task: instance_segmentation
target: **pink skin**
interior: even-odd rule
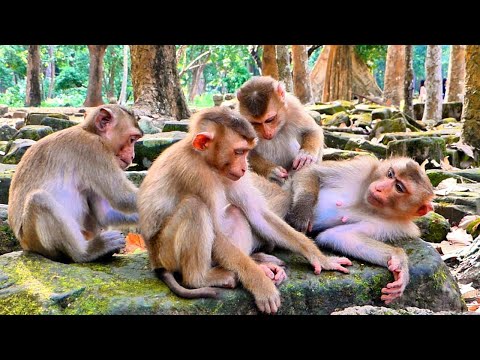
[[[280,166],[277,166],[273,171],[273,172],[275,175],[276,176],[283,179],[287,179],[288,177],[288,171],[284,168]]]
[[[302,167],[307,166],[317,161],[317,157],[314,156],[301,149],[294,160],[292,165],[294,170],[300,170]]]
[[[343,257],[329,257],[328,260],[329,262],[328,267],[323,267],[327,270],[334,270],[339,271],[345,273],[349,273],[348,269],[342,266],[342,265],[351,266],[352,262],[347,258]],[[322,270],[322,266],[320,265],[318,261],[315,261],[311,263],[314,268],[314,273],[318,275],[319,274],[320,274]]]
[[[343,204],[343,202],[341,201],[337,201],[336,204],[336,206],[342,206]]]
[[[388,262],[388,268],[393,274],[395,281],[391,283],[387,284],[387,286],[381,290],[382,293],[381,300],[385,301],[385,304],[390,304],[394,300],[402,296],[406,286],[408,282],[408,269],[405,269],[400,260],[396,257],[392,257]]]
[[[348,218],[345,216],[344,215],[341,219],[342,222],[345,223],[347,222]]]
[[[270,263],[261,263],[263,264],[259,264],[260,268],[264,271],[267,277],[271,279],[274,283],[276,286],[280,285],[283,281],[287,279],[287,275],[284,269],[281,267],[277,265]]]

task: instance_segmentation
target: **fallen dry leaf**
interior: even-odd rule
[[[146,246],[144,241],[141,235],[134,233],[129,233],[126,237],[126,242],[125,253],[129,254],[132,253],[139,251],[144,251],[146,250]]]
[[[440,162],[441,169],[446,170],[444,171],[458,170],[460,170],[459,169],[451,165],[449,162],[448,156],[447,156],[442,160]]]
[[[476,215],[465,215],[461,220],[458,226],[459,227],[463,229],[465,229],[469,226],[468,225],[480,218],[480,216]]]
[[[469,157],[474,159],[473,148],[469,145],[465,144],[460,140],[459,142],[451,144],[451,146],[461,150]]]
[[[469,311],[474,312],[480,312],[480,304],[471,304],[467,305],[468,312]]]
[[[447,178],[439,183],[435,189],[434,192],[436,195],[445,196],[452,192],[459,191],[457,192],[465,191],[469,191],[469,189],[463,186],[457,184],[457,179],[453,178]],[[433,160],[430,162],[433,163]]]
[[[449,240],[450,244],[454,244],[459,243],[465,245],[470,245],[470,244],[473,240],[473,239],[472,235],[468,234],[465,229],[464,229],[457,227],[452,227],[450,231],[446,236],[447,240]]]

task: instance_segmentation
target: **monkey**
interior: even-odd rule
[[[133,113],[125,107],[118,105],[103,105],[90,110],[82,123],[54,133],[40,140],[27,150],[18,165],[12,179],[9,195],[8,219],[14,233],[24,250],[35,252],[55,261],[80,263],[94,261],[120,251],[125,246],[125,239],[121,232],[114,230],[105,230],[110,226],[130,225],[138,223],[138,215],[136,211],[136,194],[138,190],[126,177],[124,171],[131,163],[134,157],[134,144],[143,134]]]
[[[323,269],[340,271],[346,273],[351,262],[347,258],[327,257],[321,252],[312,240],[294,229],[269,209],[264,198],[251,182],[247,156],[256,144],[257,138],[253,126],[238,112],[227,107],[216,107],[202,110],[192,115],[187,136],[164,151],[153,163],[139,189],[137,204],[139,215],[139,228],[147,246],[151,268],[176,295],[187,298],[216,297],[220,290],[214,287],[234,288],[238,279],[253,296],[257,307],[261,312],[276,313],[280,305],[280,294],[275,285],[281,281],[281,270],[270,268],[274,278],[249,256],[258,246],[257,242],[272,243],[303,255],[313,267],[315,275]],[[180,273],[182,277],[181,285],[173,274]]]
[[[306,166],[321,161],[324,147],[324,135],[322,129],[306,111],[297,97],[286,92],[283,84],[268,76],[255,76],[243,84],[237,92],[238,108],[240,112],[254,127],[259,138],[257,146],[250,152],[249,161],[252,170],[257,173],[275,182],[283,184],[291,170],[299,170]]]
[[[283,188],[271,188],[277,184],[266,184],[257,178],[255,184],[267,197],[270,208],[299,231],[315,235],[315,241],[319,246],[329,248],[348,256],[386,267],[393,273],[394,281],[382,288],[382,299],[387,305],[402,295],[409,281],[408,259],[403,249],[384,243],[403,237],[420,237],[420,231],[412,220],[433,210],[432,201],[434,195],[432,186],[422,167],[411,159],[404,157],[395,157],[382,161],[370,156],[361,156],[350,160],[338,161],[326,161],[298,171]]]

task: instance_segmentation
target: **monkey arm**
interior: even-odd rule
[[[274,170],[278,165],[266,159],[262,156],[254,149],[249,152],[249,163],[252,170],[258,174],[264,177],[268,178]]]
[[[315,123],[315,127],[312,127],[305,130],[302,135],[301,146],[301,150],[302,150],[314,156],[318,159],[321,159],[323,154],[324,136],[322,128]]]
[[[99,196],[94,194],[89,197],[88,201],[97,221],[100,225],[104,227],[108,226],[129,225],[135,225],[138,221],[138,213],[127,214],[123,213],[112,208],[108,201],[104,199]]]

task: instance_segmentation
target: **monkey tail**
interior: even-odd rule
[[[214,288],[210,287],[206,287],[194,289],[188,289],[179,284],[175,278],[172,273],[163,268],[159,268],[154,270],[158,278],[164,282],[168,286],[170,290],[178,296],[184,298],[192,299],[195,298],[215,298],[218,296],[218,292]]]

